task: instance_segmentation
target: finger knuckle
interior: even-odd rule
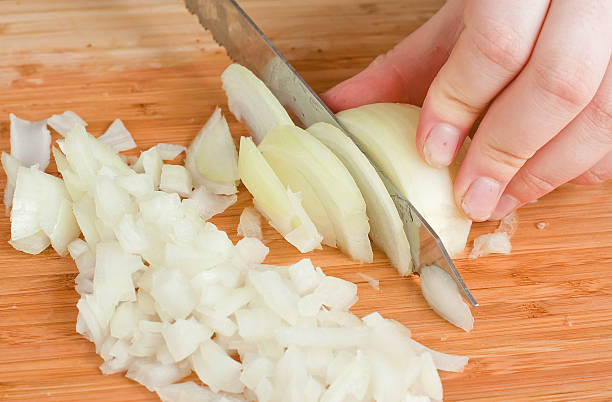
[[[540,62],[535,63],[534,67],[535,79],[535,85],[539,92],[544,95],[546,101],[551,102],[556,106],[561,105],[571,109],[582,108],[586,106],[593,97],[597,89],[599,82],[594,79],[595,73],[591,63],[587,59],[579,60],[576,58],[552,55],[553,56],[543,57]]]
[[[523,187],[527,190],[526,191],[532,194],[532,198],[536,198],[548,193],[556,188],[558,186],[556,184],[549,180],[536,173],[531,169],[526,167],[519,172],[519,180],[523,183]]]
[[[584,112],[591,123],[593,127],[592,134],[595,135],[597,140],[605,144],[612,145],[612,93],[600,93],[598,92]]]
[[[513,27],[502,22],[494,22],[490,21],[481,28],[474,27],[470,36],[474,46],[479,53],[495,65],[513,74],[519,71],[527,61],[529,53],[525,45],[521,34]]]
[[[482,155],[490,161],[495,164],[511,168],[511,169],[516,170],[520,169],[532,155],[528,154],[524,154],[511,150],[506,150],[505,147],[500,146],[492,142],[486,142],[482,149]]]

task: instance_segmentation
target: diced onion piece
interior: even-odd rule
[[[78,175],[71,167],[66,157],[57,148],[53,147],[52,150],[55,161],[59,172],[62,176],[66,188],[69,193],[72,200],[77,202],[87,191],[86,183],[84,183]]]
[[[423,345],[416,341],[411,340],[411,345],[415,352],[421,354],[424,352],[428,352],[431,356],[437,369],[445,371],[456,372],[462,372],[468,361],[468,357],[444,353],[431,349]]]
[[[536,225],[537,229],[542,230],[546,228],[549,224],[548,222],[544,221],[539,221],[541,222],[537,222]]]
[[[372,288],[376,290],[380,290],[379,284],[379,280],[378,280],[375,278],[366,274],[359,272],[358,275],[369,284]]]
[[[46,124],[46,120],[32,122],[20,119],[11,113],[10,116],[10,138],[11,154],[25,166],[29,166],[38,165],[38,168],[43,171],[47,168],[50,160],[50,152],[51,136]]]
[[[371,262],[373,257],[370,242],[368,238],[369,228],[365,202],[362,195],[349,172],[339,159],[324,145],[309,133],[295,126],[285,126],[277,126],[269,132],[259,147],[262,153],[273,169],[278,170],[283,169],[295,176],[302,176],[309,182],[324,206],[330,219],[333,223],[338,248],[355,260],[362,262]],[[283,166],[276,166],[277,161],[283,162]],[[292,189],[292,183],[283,183]]]
[[[358,350],[353,360],[344,371],[340,374],[323,394],[321,398],[321,402],[341,401],[351,397],[357,400],[363,400],[369,385],[370,379],[370,370],[368,362],[362,351]]]
[[[240,145],[239,168],[241,179],[254,198],[255,207],[269,220],[270,225],[274,227],[281,235],[301,252],[308,252],[320,247],[321,237],[301,204],[300,199],[285,188],[250,138],[242,136]]]
[[[139,158],[132,168],[139,173],[145,173],[151,176],[153,180],[155,187],[159,187],[161,179],[161,174],[163,163],[163,161],[158,151],[157,147],[152,147],[146,151],[142,152]]]
[[[251,270],[248,277],[250,282],[256,290],[263,298],[267,306],[275,312],[288,323],[292,325],[296,324],[298,317],[298,311],[297,307],[298,297],[285,283],[278,273],[271,271],[260,272]]]
[[[189,374],[190,370],[187,368],[182,368],[175,364],[163,364],[147,359],[137,359],[129,366],[126,377],[138,382],[151,391],[155,391],[157,388],[171,384],[183,378]]]
[[[3,168],[7,177],[7,182],[4,193],[4,197],[5,211],[8,216],[12,203],[16,182],[18,170],[19,166],[23,166],[22,163],[13,156],[2,151],[1,159]]]
[[[313,291],[320,283],[325,276],[319,268],[315,269],[310,259],[302,259],[302,260],[294,264],[289,267],[289,274],[293,284],[300,296],[302,296]]]
[[[183,200],[183,204],[191,208],[196,211],[203,220],[208,220],[214,216],[223,212],[237,201],[237,197],[235,194],[229,195],[221,195],[208,190],[208,188],[204,186],[199,186],[190,194],[188,200]]]
[[[222,114],[221,109],[217,107],[212,115],[187,149],[185,165],[192,175],[195,184],[206,185],[213,191],[228,195],[237,192],[235,182],[239,179],[237,161],[237,152],[227,122]],[[220,186],[213,186],[216,182]]]
[[[104,134],[97,138],[101,142],[107,145],[116,152],[120,152],[136,148],[137,146],[132,136],[120,119],[115,119],[107,129]]]
[[[163,143],[157,143],[156,147],[162,159],[162,160],[166,161],[175,159],[181,152],[186,152],[187,148],[182,145]]]
[[[424,267],[420,270],[421,287],[424,297],[435,312],[452,324],[469,332],[473,327],[474,319],[468,306],[462,299],[457,286],[449,274],[437,266],[432,265]]]
[[[239,335],[248,342],[256,342],[274,338],[276,329],[278,329],[281,325],[281,321],[278,315],[268,308],[257,308],[253,309],[241,309],[236,311],[235,315],[238,327]]]
[[[212,340],[207,340],[202,343],[199,349],[192,357],[193,366],[195,371],[199,378],[211,388],[214,392],[223,391],[234,393],[241,393],[245,385],[240,382],[241,364],[230,357]]]
[[[362,347],[367,343],[369,335],[368,327],[360,326],[359,327],[339,328],[308,328],[286,327],[281,328],[276,331],[278,341],[282,346],[293,345],[302,347],[325,348],[331,348],[336,349]]]
[[[463,251],[472,222],[459,210],[455,202],[452,184],[456,170],[469,143],[465,142],[459,155],[449,168],[433,168],[422,159],[416,147],[416,129],[420,114],[420,108],[403,104],[382,103],[367,105],[343,111],[337,115],[342,124],[353,134],[359,143],[385,172],[401,192],[407,197],[440,237],[451,256],[455,255]]]
[[[262,233],[261,224],[260,220],[261,216],[254,207],[245,207],[240,216],[239,224],[237,230],[238,235],[244,237],[252,237],[256,238],[260,240],[263,238]]]
[[[205,387],[199,385],[192,381],[177,383],[159,387],[155,389],[158,395],[163,402],[196,402],[200,401],[221,402],[240,402],[245,401],[245,399],[223,393],[216,393]]]
[[[504,232],[508,234],[509,238],[513,236],[516,231],[518,227],[518,216],[516,212],[512,212],[512,213],[508,215],[501,220],[499,225],[495,232]]]
[[[145,173],[136,173],[117,177],[115,180],[117,184],[131,195],[138,199],[143,199],[152,195],[155,188],[154,180],[152,176]]]
[[[193,310],[197,303],[197,297],[184,274],[179,269],[159,269],[153,273],[153,285],[151,294],[162,309],[174,319],[185,319]]]
[[[47,125],[49,126],[61,135],[66,136],[69,131],[76,125],[79,125],[83,127],[87,127],[87,122],[75,113],[71,111],[66,111],[60,114],[55,114],[47,119]]]
[[[172,323],[164,323],[161,332],[169,351],[175,362],[180,361],[192,354],[199,347],[200,343],[209,338],[213,334],[212,330],[199,323],[193,317],[188,320],[179,319]]]
[[[329,148],[342,162],[352,175],[362,194],[366,203],[366,210],[370,226],[370,236],[373,242],[385,252],[392,263],[398,270],[401,275],[407,275],[412,272],[412,260],[410,252],[410,245],[406,236],[401,218],[385,186],[376,171],[367,158],[358,148],[340,129],[327,123],[316,123],[308,128],[308,131]]]
[[[191,177],[186,168],[180,165],[174,165],[164,164],[161,171],[160,190],[167,192],[175,192],[182,196],[188,196],[192,190],[192,184]]]
[[[237,120],[245,124],[253,136],[255,143],[259,144],[270,130],[280,125],[294,124],[287,112],[262,81],[246,68],[238,64],[231,64],[221,75],[224,90],[227,96],[229,109],[233,113]]]
[[[321,303],[331,308],[342,310],[348,310],[357,300],[357,287],[354,283],[332,276],[327,276],[322,279],[320,283],[313,293],[315,297],[319,299]]]
[[[510,240],[510,236],[505,232],[496,232],[482,235],[474,239],[474,245],[470,253],[469,258],[473,259],[490,254],[510,254],[512,247]]]

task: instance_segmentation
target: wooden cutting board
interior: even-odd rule
[[[330,247],[307,255],[328,272],[359,284],[360,301],[353,310],[360,315],[376,310],[411,327],[415,338],[433,348],[472,357],[464,373],[441,373],[447,400],[612,400],[612,183],[592,188],[567,185],[520,211],[520,226],[514,238],[512,255],[469,260],[464,253],[456,262],[481,306],[475,309],[475,329],[468,334],[439,319],[425,304],[415,278],[400,278],[379,251],[373,264],[358,266]],[[73,110],[89,122],[90,133],[101,134],[116,117],[123,119],[142,150],[158,142],[187,144],[219,103],[227,111],[219,77],[230,61],[178,0],[42,0],[14,1],[0,0],[0,149],[9,151],[9,112],[34,121],[65,110]],[[70,258],[60,258],[50,249],[37,256],[23,255],[9,247],[9,219],[3,216],[0,220],[0,400],[122,401],[155,400],[157,396],[120,375],[104,376],[96,368],[102,363],[90,343],[75,333],[77,293],[72,289],[76,269]],[[242,0],[242,5],[314,88],[321,92],[355,73],[430,17],[443,3],[437,0],[330,1]],[[302,257],[267,226],[263,234],[271,250],[269,262],[279,264],[293,262]],[[238,203],[213,221],[234,239],[240,211],[251,202],[242,186]],[[370,288],[357,273],[365,273],[380,280],[380,292]],[[494,230],[493,223],[475,224],[471,237]],[[247,132],[229,116],[231,129],[236,138]],[[550,225],[539,231],[534,224],[541,221]]]

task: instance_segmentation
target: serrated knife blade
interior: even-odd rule
[[[283,105],[291,110],[306,128],[317,122],[325,122],[335,125],[354,141],[359,148],[368,158],[382,179],[398,210],[411,246],[416,274],[425,265],[436,265],[448,272],[458,286],[463,297],[473,306],[479,305],[461,277],[439,237],[413,205],[401,194],[397,188],[347,130],[342,125],[335,116],[251,19],[234,0],[185,0],[186,8],[197,16],[202,26],[211,32],[215,41],[223,47],[232,60],[248,68],[261,78]]]

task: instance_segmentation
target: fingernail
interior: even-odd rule
[[[492,212],[499,195],[500,189],[500,184],[494,179],[487,177],[480,177],[471,184],[462,201],[462,207],[467,216],[468,216],[475,221],[484,221],[488,219]]]
[[[452,162],[459,140],[460,134],[458,129],[446,123],[436,123],[431,129],[425,141],[423,152],[427,162],[434,167],[442,167],[447,166]]]
[[[508,194],[504,194],[500,199],[494,211],[489,218],[492,220],[498,220],[502,219],[518,207],[519,203],[518,199]]]

